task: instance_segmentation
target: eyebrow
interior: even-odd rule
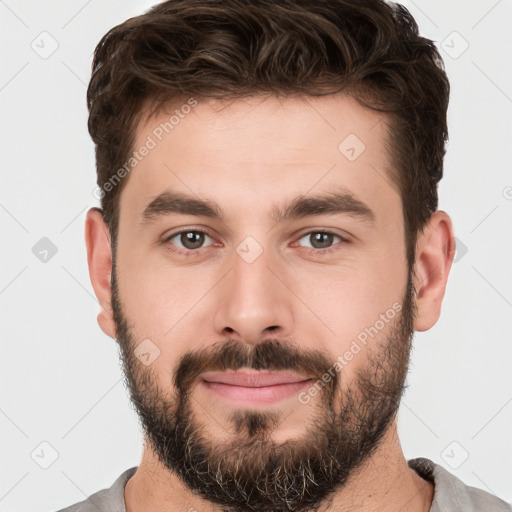
[[[374,224],[376,216],[372,209],[356,197],[349,191],[342,189],[341,191],[318,195],[299,196],[286,205],[274,205],[270,213],[270,218],[277,223],[289,220],[298,219],[320,215],[329,215],[344,214],[356,217],[365,222]],[[197,198],[180,192],[172,191],[165,191],[150,202],[143,210],[141,224],[148,224],[160,218],[172,215],[185,215],[200,216],[218,220],[225,222],[225,216],[220,206],[214,202]]]

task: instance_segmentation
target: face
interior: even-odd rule
[[[249,98],[231,102],[203,101],[180,111],[179,122],[167,133],[161,128],[173,113],[162,113],[138,125],[134,147],[152,146],[132,170],[121,195],[118,240],[112,275],[112,308],[127,381],[149,443],[163,465],[204,498],[229,510],[310,510],[341,486],[376,449],[396,414],[407,371],[415,308],[413,289],[407,267],[400,197],[392,184],[385,148],[385,120],[348,97],[331,96],[318,99]]]

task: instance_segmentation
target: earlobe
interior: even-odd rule
[[[115,339],[115,325],[112,312],[111,303],[111,291],[112,255],[111,244],[108,227],[104,221],[101,209],[93,207],[87,213],[85,225],[85,240],[87,251],[87,256],[90,279],[96,296],[100,304],[100,310],[97,319],[101,329],[111,338]]]
[[[414,323],[414,331],[425,331],[433,327],[438,320],[440,315],[442,302],[445,292],[449,273],[455,252],[455,241],[452,223],[450,218],[446,212],[438,210],[432,216],[424,230],[418,237],[416,248],[416,257],[414,283],[416,293],[415,298],[417,306],[417,313]]]

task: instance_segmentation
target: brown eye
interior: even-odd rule
[[[325,248],[330,246],[333,242],[334,235],[330,233],[318,232],[319,233],[310,234],[310,239],[313,247],[319,249]]]
[[[176,233],[170,236],[166,240],[166,242],[169,242],[181,249],[192,251],[202,248],[206,238],[211,238],[205,232],[198,230],[189,230]],[[173,244],[172,240],[176,240]]]
[[[303,239],[309,240],[311,249],[329,249],[333,245],[335,237],[343,241],[344,239],[340,236],[330,232],[316,231],[308,233],[301,237],[301,241]]]
[[[335,245],[339,245],[339,242],[344,243],[348,243],[350,242],[341,236],[329,231],[310,231],[309,233],[305,233],[299,240],[299,245],[310,248],[312,252],[323,253],[327,253],[332,250],[336,249]],[[304,245],[300,243],[300,240],[305,240],[309,242],[309,245]]]
[[[196,249],[202,246],[205,237],[204,233],[192,231],[188,232],[182,233],[180,235],[180,241],[186,249]]]

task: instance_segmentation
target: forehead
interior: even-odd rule
[[[360,199],[366,198],[381,205],[391,201],[400,201],[390,176],[390,167],[385,146],[387,140],[386,119],[382,114],[364,108],[354,99],[345,95],[331,95],[322,97],[283,98],[269,97],[254,97],[232,100],[198,100],[186,98],[140,122],[135,133],[134,151],[143,153],[130,173],[128,182],[121,196],[121,204],[129,205],[129,214],[140,218],[146,206],[165,190],[175,190],[216,201],[228,215],[242,206],[255,212],[262,211],[268,206],[275,213],[275,203],[301,195],[324,192],[341,187]]]

